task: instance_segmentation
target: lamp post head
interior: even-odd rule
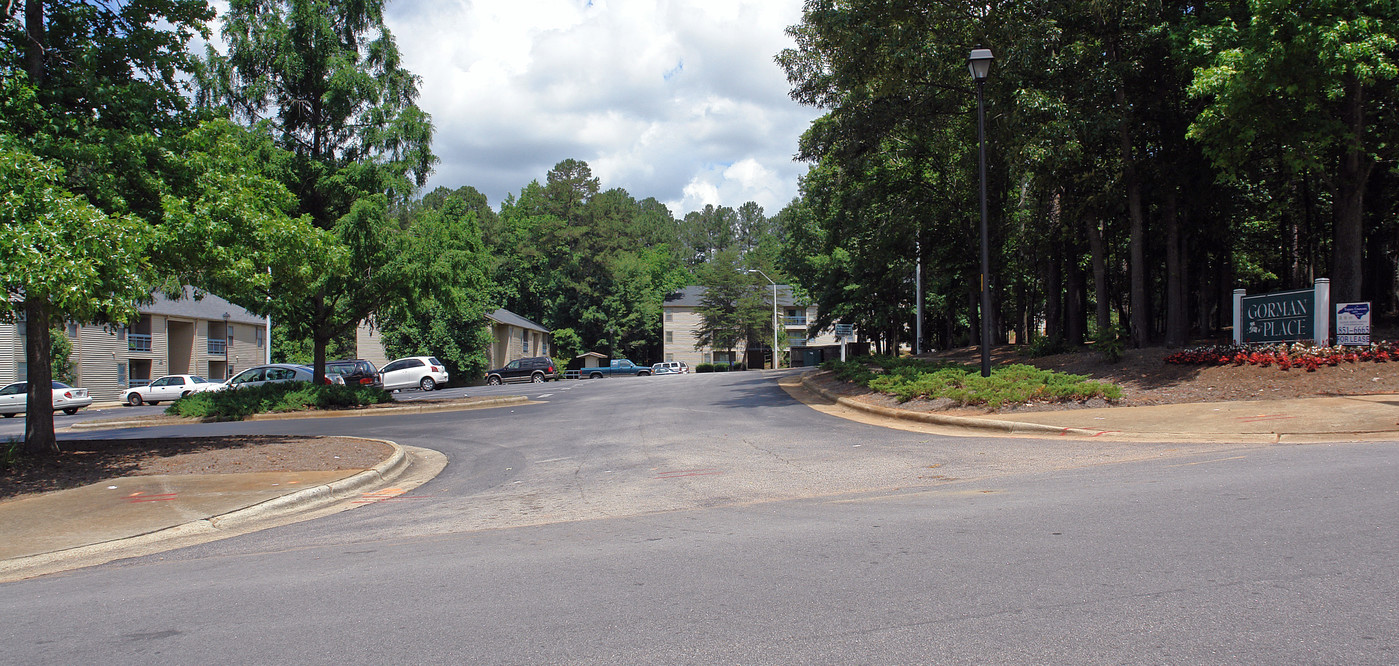
[[[968,61],[968,67],[974,81],[978,83],[984,82],[988,76],[991,64],[994,59],[991,49],[975,49],[971,51]]]

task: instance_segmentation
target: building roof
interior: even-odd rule
[[[502,308],[486,314],[487,318],[498,323],[531,330],[539,331],[547,334],[552,333],[548,329],[534,322]]]
[[[216,295],[186,286],[183,295],[176,299],[171,299],[160,293],[153,294],[154,302],[148,305],[143,305],[138,308],[140,313],[217,321],[222,321],[227,312],[229,322],[242,324],[261,325],[265,324],[265,318],[253,314],[240,306],[235,305]]]
[[[663,307],[686,307],[697,308],[702,306],[702,300],[707,288],[703,286],[688,286],[666,296],[663,302]],[[778,284],[777,289],[777,304],[782,307],[791,306],[799,306],[792,297],[792,288],[788,285]],[[771,294],[771,284],[764,285],[764,294]]]
[[[601,359],[607,359],[611,358],[607,355],[596,352],[587,352],[582,354],[577,355],[575,358],[593,357]]]

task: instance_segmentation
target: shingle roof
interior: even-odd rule
[[[663,302],[663,307],[688,307],[697,308],[702,306],[703,295],[708,290],[703,286],[687,286],[678,291],[666,296]],[[777,304],[782,307],[795,305],[792,295],[792,288],[787,285],[777,285]],[[764,294],[771,294],[771,285],[764,285]]]
[[[255,315],[240,306],[235,305],[216,295],[206,292],[196,301],[193,287],[186,286],[182,297],[173,300],[159,293],[154,295],[154,303],[137,308],[141,313],[219,321],[223,320],[225,312],[229,315],[228,321],[241,324],[263,325],[266,319]]]
[[[514,326],[530,330],[540,331],[547,334],[551,332],[543,326],[514,313],[502,308],[486,314],[487,318],[502,324]]]

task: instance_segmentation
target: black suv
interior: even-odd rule
[[[342,377],[345,384],[351,386],[364,385],[378,387],[382,387],[382,381],[378,371],[371,362],[361,359],[327,361],[325,372],[327,376],[338,375]]]
[[[514,382],[527,381],[535,383],[542,383],[546,381],[559,379],[559,374],[552,359],[545,357],[529,357],[512,361],[502,368],[488,371],[486,375],[486,382],[490,385],[497,385],[507,382]]]

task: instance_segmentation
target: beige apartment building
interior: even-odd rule
[[[770,347],[773,341],[770,337],[752,342],[753,358],[748,358],[748,342],[743,342],[734,350],[716,350],[706,347],[696,348],[697,337],[695,331],[703,324],[699,311],[706,288],[702,286],[688,286],[666,297],[662,305],[663,315],[663,333],[662,348],[664,361],[681,361],[693,367],[700,364],[723,363],[743,363],[748,367],[760,367],[764,362],[759,347]],[[790,287],[786,285],[777,285],[777,313],[779,325],[786,334],[786,342],[779,339],[780,351],[789,353],[790,362],[798,366],[816,363],[826,349],[838,349],[838,343],[830,330],[824,331],[814,338],[807,338],[807,326],[817,317],[816,307],[795,302]],[[772,291],[768,290],[768,297],[770,302]]]
[[[488,369],[498,368],[515,359],[538,356],[550,356],[552,352],[552,333],[541,325],[505,309],[498,309],[484,315],[494,341],[487,349]],[[371,322],[361,322],[356,334],[357,350],[360,358],[371,361],[378,368],[390,362],[379,332]]]
[[[79,387],[86,388],[95,401],[122,401],[126,389],[147,384],[154,379],[170,374],[195,374],[218,382],[242,369],[264,363],[267,355],[267,321],[215,295],[206,294],[199,300],[194,299],[192,289],[186,288],[184,296],[173,300],[157,294],[154,303],[139,307],[140,319],[130,327],[97,326],[68,324],[64,331],[72,343],[73,352],[70,357]],[[25,348],[26,322],[0,325],[0,384],[26,380],[28,367]]]

